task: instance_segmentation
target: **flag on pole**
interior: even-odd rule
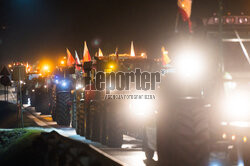
[[[83,62],[87,62],[91,61],[90,53],[89,52],[86,41],[84,43],[84,51],[83,58]]]
[[[135,56],[134,45],[133,44],[133,40],[131,43],[131,54],[129,55],[134,56]]]
[[[100,48],[99,48],[98,52],[98,56],[101,57],[103,56],[103,54]]]
[[[115,51],[116,59],[117,62],[119,59],[118,48],[118,46]]]
[[[162,65],[165,66],[171,62],[171,60],[168,55],[168,51],[164,49],[166,48],[164,47],[162,47]]]
[[[68,48],[66,48],[67,52],[67,66],[71,66],[75,64],[75,60],[70,52]]]
[[[191,15],[192,4],[192,0],[178,0],[177,4],[178,4],[179,11],[182,16],[183,21],[186,21],[184,22],[188,21],[189,29],[190,32],[192,32],[192,24],[190,19]]]
[[[76,66],[76,69],[79,70],[80,70],[80,67],[78,65],[82,64],[81,63],[76,50],[75,51]]]

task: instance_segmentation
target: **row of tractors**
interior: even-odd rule
[[[229,31],[218,38],[218,31],[215,30],[217,25],[207,25],[207,32],[190,35],[180,34],[170,47],[171,63],[162,66],[160,60],[149,59],[145,56],[107,56],[97,57],[92,61],[83,63],[81,71],[77,71],[74,67],[59,66],[52,74],[31,80],[28,94],[32,105],[43,114],[51,114],[54,121],[63,126],[72,126],[80,136],[84,136],[88,139],[113,147],[121,147],[124,133],[142,139],[147,158],[152,158],[157,149],[159,165],[164,166],[168,165],[181,166],[198,166],[209,165],[211,151],[224,151],[231,160],[226,165],[238,164],[250,166],[249,156],[250,147],[248,138],[250,138],[249,131],[250,124],[249,103],[249,66],[244,56],[244,52],[238,47],[234,48],[235,42],[228,47],[222,42],[233,36],[240,38],[234,31]],[[94,83],[98,72],[110,73],[127,72],[134,72],[138,67],[142,71],[153,72],[157,71],[161,73],[160,83],[154,91],[138,90],[132,86],[130,90],[115,90],[108,86],[109,90],[98,90]],[[123,100],[106,98],[107,93],[114,96],[139,94],[148,95],[152,94],[156,96],[156,100],[127,99]],[[245,24],[244,27],[238,26],[238,32],[246,38],[250,37]],[[223,46],[228,49],[227,53],[223,54]],[[216,161],[212,165],[222,165]],[[236,61],[232,60],[237,55]],[[242,63],[236,63],[241,59]]]
[[[29,74],[25,83],[22,87],[24,104],[29,102],[31,106],[36,108],[36,111],[41,112],[41,114],[50,114],[53,120],[57,122],[58,125],[66,126],[70,126],[76,129],[77,134],[84,136],[88,139],[102,143],[112,147],[121,147],[123,140],[123,135],[127,134],[141,139],[145,133],[144,130],[144,124],[150,111],[152,111],[153,115],[155,110],[150,110],[150,107],[141,109],[139,113],[135,110],[143,104],[146,106],[154,100],[150,99],[142,99],[138,102],[134,99],[119,100],[113,99],[105,99],[106,90],[99,91],[95,89],[95,74],[101,71],[105,73],[124,72],[133,72],[137,68],[141,69],[141,71],[159,71],[160,61],[153,59],[147,59],[146,55],[133,57],[124,53],[122,56],[112,56],[95,57],[94,61],[86,62],[81,66],[81,70],[76,70],[75,66],[57,66],[53,72],[41,75],[37,74]],[[120,91],[109,91],[109,94],[126,95],[140,95],[133,86],[131,90],[126,92]],[[143,90],[143,94],[151,95],[154,93],[146,93]]]

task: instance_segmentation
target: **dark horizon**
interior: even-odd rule
[[[167,0],[163,1],[149,0],[129,0],[125,1],[117,0],[89,0],[76,1],[62,0],[58,1],[44,0],[0,0],[0,63],[6,63],[15,60],[21,60],[30,62],[34,62],[42,57],[54,57],[66,55],[66,48],[69,48],[73,55],[73,50],[77,50],[81,57],[83,50],[83,42],[86,40],[92,57],[100,46],[104,54],[115,52],[115,47],[119,47],[119,51],[122,53],[130,51],[130,42],[134,40],[135,52],[145,52],[152,57],[159,56],[161,47],[167,44],[168,40],[174,32],[174,27],[177,10],[177,0]],[[210,16],[218,10],[217,0],[205,0],[201,1],[195,0],[193,2],[192,19]],[[249,4],[246,0],[240,0],[237,2],[229,1],[224,1],[225,13],[237,3],[239,9],[234,10],[242,9],[247,14],[248,9],[246,3]]]

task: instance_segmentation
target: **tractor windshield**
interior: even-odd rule
[[[224,63],[225,71],[232,72],[250,72],[250,65],[248,61],[248,53],[250,56],[250,42],[243,42],[244,47],[243,50],[239,42],[225,42],[223,43],[223,47]]]

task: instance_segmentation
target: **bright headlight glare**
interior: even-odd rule
[[[236,137],[235,135],[232,135],[232,139],[233,141],[237,138]]]
[[[225,104],[226,109],[228,112],[230,116],[235,117],[243,117],[247,116],[248,111],[250,107],[248,100],[248,96],[247,95],[243,93],[238,93],[240,94],[234,94],[228,98]]]
[[[227,137],[226,133],[223,133],[222,138],[224,139],[228,138]]]
[[[184,52],[180,57],[176,59],[176,64],[177,72],[181,74],[179,75],[182,77],[193,78],[198,76],[202,73],[204,69],[204,65],[202,60],[196,52],[186,51],[188,52]]]
[[[61,83],[62,86],[65,87],[67,86],[67,83],[64,79]]]
[[[247,137],[245,135],[243,138],[243,142],[247,142]]]
[[[83,88],[83,85],[79,83],[77,84],[76,85],[76,89],[80,89]]]
[[[237,87],[237,83],[232,81],[227,81],[229,82],[225,82],[224,85],[225,90],[233,90]]]
[[[129,108],[132,112],[133,113],[137,115],[141,115],[143,116],[148,115],[152,110],[152,112],[154,111],[153,104],[151,100],[147,100],[139,99],[138,100],[134,100],[130,102],[129,107]]]

